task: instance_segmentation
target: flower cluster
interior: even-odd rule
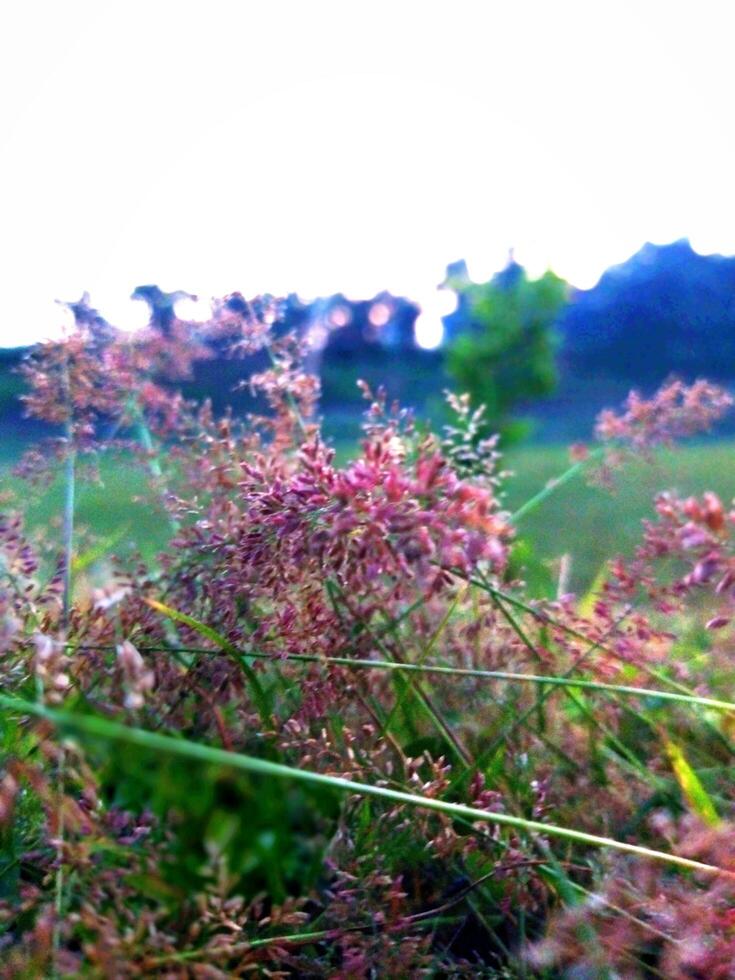
[[[672,380],[660,388],[650,400],[643,399],[637,392],[631,392],[626,402],[624,411],[621,415],[611,410],[605,410],[597,417],[596,436],[603,441],[622,442],[637,450],[649,450],[661,445],[670,445],[679,439],[705,431],[733,405],[733,398],[727,391],[702,379],[689,386],[679,380]]]
[[[692,883],[672,877],[658,867],[635,859],[613,866],[594,895],[557,918],[550,935],[532,951],[530,959],[536,967],[568,967],[589,971],[589,975],[611,969],[632,980],[642,980],[651,975],[645,964],[654,964],[657,974],[671,978],[708,977],[724,980],[731,976],[735,955],[735,863],[733,859],[733,826],[706,828],[692,820],[675,823],[664,813],[658,813],[654,822],[667,828],[679,855],[713,864],[727,872],[721,876],[701,875]]]
[[[64,429],[55,455],[27,456],[27,472],[65,460],[65,479],[78,478],[78,456],[113,444],[149,469],[152,501],[164,504],[171,539],[155,561],[80,553],[67,512],[61,546],[31,540],[18,516],[0,516],[0,940],[5,976],[221,977],[530,976],[529,970],[616,970],[622,976],[730,976],[735,908],[732,878],[660,869],[641,859],[600,857],[587,834],[640,843],[731,872],[735,796],[729,775],[734,730],[721,687],[734,681],[728,636],[735,585],[734,510],[712,493],[686,499],[663,493],[633,560],[614,559],[593,596],[531,594],[513,576],[514,521],[504,511],[496,442],[480,438],[482,417],[463,396],[448,396],[454,419],[441,437],[425,432],[381,390],[362,389],[369,403],[361,445],[344,465],[322,438],[316,415],[319,381],[304,370],[302,341],[281,329],[278,301],[233,293],[214,303],[212,321],[196,329],[179,321],[129,337],[91,321],[32,355],[26,365],[28,412]],[[606,446],[643,452],[705,428],[732,403],[729,394],[702,381],[688,387],[675,380],[648,401],[632,394],[622,413],[603,412],[597,431]],[[171,387],[214,347],[261,359],[248,384],[266,412],[241,419],[189,403]],[[315,774],[309,781],[262,779],[212,747]],[[87,735],[71,740],[65,731],[75,717]],[[595,454],[575,449],[579,470]],[[49,723],[63,706],[64,731]],[[408,807],[406,793],[425,801]]]

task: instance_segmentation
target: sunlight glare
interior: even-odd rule
[[[440,347],[442,343],[444,335],[444,329],[443,324],[439,316],[422,313],[417,319],[415,325],[415,334],[416,344],[421,348],[425,350],[434,350]]]
[[[211,318],[212,312],[212,308],[211,301],[200,298],[192,299],[187,297],[177,301],[174,305],[174,312],[177,318],[183,321],[191,323],[205,323]]]
[[[150,316],[147,304],[139,300],[133,300],[127,295],[109,291],[96,298],[92,296],[92,305],[96,307],[105,320],[115,327],[126,332],[135,332],[144,328],[148,325]]]

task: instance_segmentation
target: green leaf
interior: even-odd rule
[[[75,573],[81,571],[108,553],[114,546],[120,542],[130,529],[130,524],[128,523],[104,538],[92,547],[80,555],[74,556],[72,560],[72,569]]]
[[[691,810],[709,826],[717,826],[722,822],[710,797],[706,791],[694,769],[690,765],[682,749],[669,738],[664,737],[664,746],[678,784]]]
[[[702,872],[731,876],[725,869],[688,858],[554,824],[531,820],[503,812],[488,811],[435,798],[431,798],[384,787],[288,766],[283,764],[125,725],[98,716],[82,715],[50,709],[43,705],[0,694],[0,706],[10,711],[42,718],[63,729],[94,738],[110,740],[140,746],[155,751],[276,778],[318,784],[350,795],[369,796],[409,806],[432,810],[460,819],[517,828],[530,834],[563,839],[585,845],[608,848],[656,861]]]
[[[211,627],[199,621],[187,614],[172,608],[157,600],[151,599],[146,599],[147,605],[174,621],[188,626],[207,639],[214,643],[224,652],[233,658],[242,670],[249,684],[263,722],[269,725],[272,720],[270,700],[263,688],[254,670],[247,662],[240,651],[232,643]]]

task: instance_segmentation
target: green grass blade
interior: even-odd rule
[[[416,666],[420,667],[431,654],[442,633],[450,620],[463,594],[458,592],[420,655]],[[413,691],[413,680],[409,679],[408,683],[398,696],[388,716],[385,728],[390,729],[393,721],[408,695]]]
[[[110,552],[112,548],[122,540],[129,531],[131,525],[127,523],[109,535],[105,537],[95,545],[80,555],[74,556],[72,560],[72,570],[76,573],[80,572]]]
[[[63,729],[100,739],[122,742],[210,764],[224,766],[256,774],[317,784],[351,794],[367,796],[432,810],[474,822],[491,823],[517,828],[531,834],[540,834],[594,847],[607,848],[691,870],[735,877],[733,873],[718,867],[681,856],[557,825],[530,820],[506,813],[480,810],[473,807],[297,768],[274,762],[128,726],[97,716],[76,714],[47,708],[43,705],[0,694],[0,705],[8,711],[42,718]]]
[[[429,694],[418,684],[414,684],[413,689],[415,696],[449,747],[469,770],[472,764],[472,759],[467,749],[437,707]],[[335,598],[338,598],[348,612],[354,617],[355,614],[346,595],[337,582],[332,579],[328,579],[325,584],[329,596],[338,615],[341,615]],[[391,653],[382,641],[370,624],[358,618],[358,620],[385,657],[390,657]],[[406,661],[393,650],[393,655],[396,662],[402,664]]]
[[[605,449],[599,448],[588,454],[587,458],[574,463],[558,477],[548,482],[545,487],[522,505],[509,517],[509,522],[515,525],[525,516],[538,508],[553,494],[566,484],[582,473],[591,463],[599,459],[604,455]]]
[[[664,747],[671,764],[675,776],[683,795],[692,811],[708,826],[717,826],[722,823],[712,800],[702,784],[696,772],[689,763],[683,750],[670,737],[664,737]]]
[[[634,697],[688,704],[721,712],[735,713],[735,702],[695,695],[649,688],[592,681],[573,676],[541,675],[489,670],[478,668],[460,668],[437,664],[416,664],[391,661],[288,653],[282,659],[300,662],[332,664],[357,669],[372,669],[402,672],[414,672],[482,679],[576,688]],[[239,656],[245,658],[267,660],[268,656],[253,652],[237,650]],[[209,648],[179,648],[182,652],[212,654]],[[154,651],[171,652],[171,647],[154,647],[140,645],[140,651]],[[100,648],[69,644],[69,646],[79,650]]]
[[[153,599],[145,599],[148,605],[173,621],[186,625],[215,644],[237,662],[248,681],[262,720],[265,724],[270,724],[272,715],[269,699],[252,667],[248,664],[241,651],[228,640],[211,627],[186,614]]]

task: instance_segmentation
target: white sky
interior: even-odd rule
[[[244,293],[297,291],[306,298],[338,291],[364,299],[385,288],[418,300],[426,309],[425,327],[440,312],[436,287],[448,262],[465,256],[475,278],[484,279],[502,265],[509,246],[534,275],[549,266],[579,286],[592,286],[606,266],[622,261],[644,244],[688,236],[699,251],[735,253],[735,56],[735,5],[730,3],[627,0],[475,0],[368,0],[249,0],[91,0],[14,0],[0,14],[0,344],[26,343],[53,331],[61,316],[53,298],[77,299],[86,288],[102,313],[122,326],[142,311],[127,299],[133,287],[146,281],[210,296],[238,289]]]

